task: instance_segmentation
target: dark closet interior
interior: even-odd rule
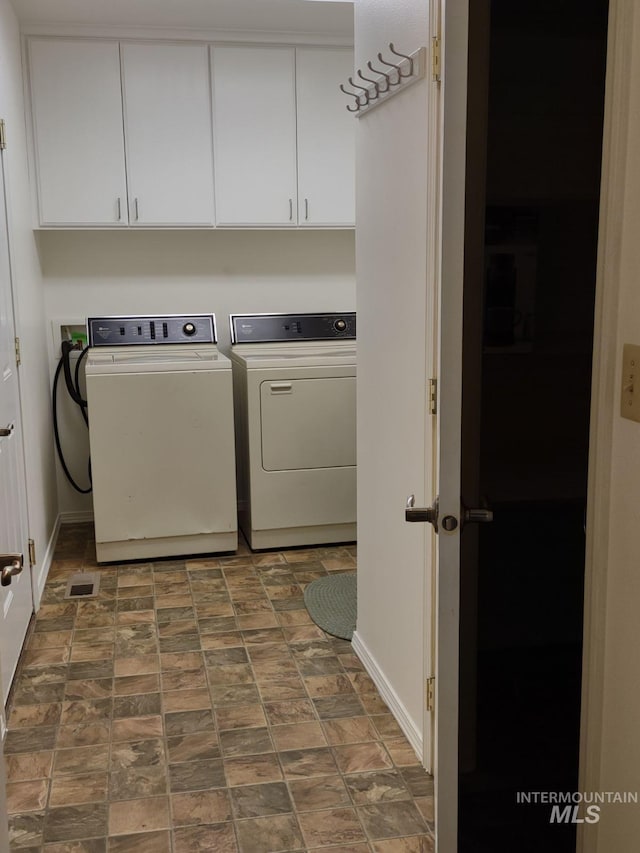
[[[466,851],[574,851],[576,824],[550,824],[551,806],[517,803],[518,791],[570,792],[578,789],[584,559],[590,396],[608,8],[605,0],[487,0],[486,15],[470,25],[470,44],[481,43],[488,55],[488,77],[478,81],[470,64],[469,89],[486,95],[481,134],[475,168],[483,180],[468,188],[468,209],[480,205],[473,192],[484,183],[481,236],[481,250],[468,264],[483,256],[483,270],[469,271],[465,278],[465,302],[476,306],[473,317],[465,310],[465,363],[477,365],[464,373],[464,417],[470,420],[465,434],[475,433],[462,462],[474,470],[478,499],[493,510],[494,522],[462,536],[462,598],[475,606],[462,608],[461,643],[461,694],[474,695],[473,704],[461,704],[461,731],[471,729],[472,746],[461,747],[459,850]]]

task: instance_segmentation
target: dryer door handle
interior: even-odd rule
[[[293,390],[291,382],[271,382],[270,385],[270,390],[272,394],[291,394]]]

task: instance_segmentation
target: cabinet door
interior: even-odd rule
[[[309,48],[297,49],[298,216],[299,225],[306,226],[355,225],[355,120],[345,107],[345,100],[338,87],[353,75],[353,51],[345,49]]]
[[[214,221],[211,106],[207,47],[202,45],[146,44],[126,43],[122,45],[124,109],[130,223],[135,226],[212,226]]]
[[[119,46],[117,42],[46,39],[35,39],[29,41],[29,61],[40,225],[118,226],[127,224],[125,167],[122,122]]]
[[[296,225],[296,207],[295,48],[215,45],[212,49],[215,181],[217,225]]]

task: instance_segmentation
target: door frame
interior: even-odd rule
[[[617,377],[617,328],[620,291],[620,239],[625,211],[627,143],[627,133],[630,115],[629,84],[633,30],[633,6],[639,7],[635,0],[610,0],[607,45],[607,58],[596,289],[594,328],[587,501],[582,678],[582,700],[580,730],[579,791],[595,791],[600,789],[603,736],[603,706],[605,679],[605,647],[607,604],[607,568],[609,549],[611,462],[616,401],[619,391]],[[594,853],[598,848],[598,824],[577,827],[577,853]]]
[[[9,853],[10,846],[9,837],[8,815],[7,806],[7,772],[4,758],[0,763],[0,853]],[[4,739],[7,729],[4,706],[1,702],[0,704],[0,729],[1,735],[0,742],[0,746],[4,747]],[[0,670],[0,695],[3,695],[3,681],[1,667]]]

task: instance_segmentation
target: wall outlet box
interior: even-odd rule
[[[74,327],[72,327],[70,331],[71,337],[72,342],[76,348],[83,348],[87,346],[87,334],[85,329],[80,330]]]
[[[55,362],[61,355],[61,341],[71,341],[75,348],[80,350],[86,348],[88,341],[86,323],[79,319],[75,318],[73,319],[55,319],[51,321],[52,339],[52,354]]]
[[[623,349],[622,371],[621,404],[620,414],[624,418],[640,422],[640,345],[624,344]]]

